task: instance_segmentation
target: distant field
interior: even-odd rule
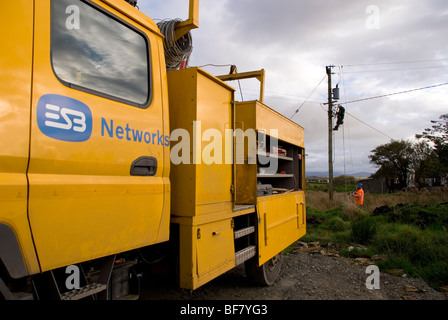
[[[383,194],[365,194],[364,205],[363,211],[372,212],[375,208],[386,205],[391,206],[404,203],[408,204],[419,205],[437,204],[439,203],[448,202],[448,188],[437,188],[430,190],[426,189],[424,190],[408,192],[402,192]],[[334,186],[334,201],[329,201],[328,190],[328,184],[324,183],[310,183],[306,185],[307,205],[320,209],[327,210],[339,205],[354,203],[353,199],[349,193],[353,192],[357,189],[355,184],[344,186]]]
[[[349,183],[338,184],[334,184],[333,188],[334,192],[346,192],[355,191],[356,189],[356,183],[352,182],[347,182]],[[325,183],[307,182],[306,186],[307,190],[328,192],[328,183]]]

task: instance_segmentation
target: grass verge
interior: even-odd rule
[[[376,263],[381,270],[400,269],[409,276],[422,278],[431,286],[437,289],[441,286],[448,285],[448,202],[448,192],[439,190],[434,193],[428,192],[423,195],[410,194],[382,195],[367,195],[366,200],[371,197],[370,204],[361,209],[352,203],[353,199],[347,198],[346,194],[335,194],[334,201],[329,201],[327,193],[316,191],[307,191],[307,234],[300,240],[305,241],[335,242],[346,247],[360,244],[367,247],[362,254],[370,256],[379,255],[383,258]],[[357,251],[341,249],[341,255],[356,256]]]

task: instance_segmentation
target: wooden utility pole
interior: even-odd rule
[[[332,126],[333,110],[332,87],[332,83],[331,79],[332,69],[333,66],[326,66],[326,72],[328,76],[328,156],[329,186],[328,184],[329,190],[329,199],[333,201],[333,156],[332,147],[333,149],[332,142]]]

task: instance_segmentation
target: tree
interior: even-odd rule
[[[410,173],[411,167],[411,159],[413,151],[412,144],[411,142],[403,140],[392,140],[391,142],[377,147],[371,151],[373,154],[369,156],[370,162],[380,167],[379,173],[385,178],[390,180],[393,185],[397,180],[398,182],[397,187],[401,189],[406,187]]]
[[[420,139],[421,138],[431,141],[435,144],[435,147],[440,146],[446,146],[448,143],[448,114],[444,114],[439,117],[440,120],[430,120],[434,125],[430,128],[426,128],[422,134],[416,134],[416,137]]]
[[[438,166],[438,162],[437,155],[434,149],[425,141],[421,141],[413,144],[413,149],[414,151],[411,156],[411,169],[414,174],[414,180],[417,187],[421,188],[427,186],[426,178],[436,178],[438,175],[437,170]]]
[[[437,178],[443,177],[447,176],[448,172],[448,114],[444,114],[439,117],[439,120],[431,120],[431,123],[433,123],[433,127],[424,129],[424,132],[420,134],[416,134],[416,138],[420,139],[424,139],[433,143],[435,152],[437,156],[437,167],[436,165]]]
[[[341,175],[334,178],[334,186],[341,186],[350,185],[351,187],[356,184],[356,178],[352,176],[342,175]]]

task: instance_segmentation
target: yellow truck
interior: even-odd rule
[[[176,23],[170,34],[162,34],[158,25],[135,7],[137,1],[109,0],[19,0],[1,2],[0,105],[0,299],[121,299],[138,298],[139,282],[138,265],[157,264],[176,275],[180,288],[195,289],[244,262],[248,277],[263,285],[272,285],[280,272],[282,251],[306,233],[305,198],[304,129],[263,104],[264,71],[214,76],[200,68],[180,66],[167,67],[167,40],[184,41],[190,37],[190,30],[198,26],[198,0],[190,0],[190,18]],[[235,98],[235,90],[226,81],[242,79],[246,76],[259,78],[261,85],[260,100],[239,102]]]

